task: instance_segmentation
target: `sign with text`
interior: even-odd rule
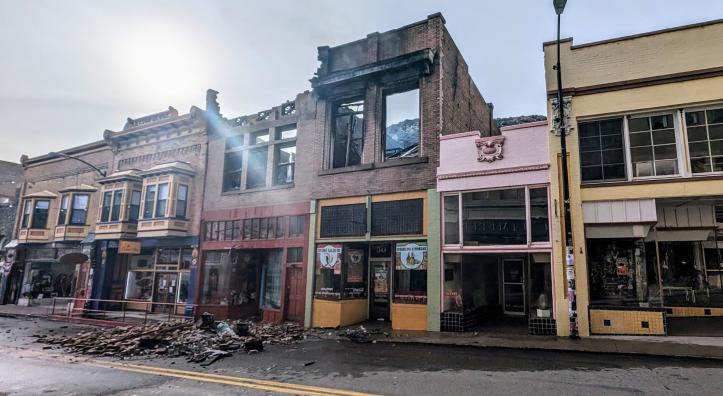
[[[120,240],[118,247],[118,254],[141,254],[141,242],[139,241]]]
[[[396,246],[396,261],[395,269],[400,270],[427,270],[427,244],[423,242],[412,242],[410,243],[398,243]]]
[[[340,244],[317,245],[317,264],[320,269],[333,269],[334,274],[341,274],[341,265],[342,245]]]

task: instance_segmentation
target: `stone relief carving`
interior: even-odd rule
[[[505,138],[504,136],[492,136],[478,139],[475,141],[478,151],[478,161],[483,162],[493,162],[497,160],[501,160],[503,157],[503,146]]]

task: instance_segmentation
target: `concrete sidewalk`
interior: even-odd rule
[[[373,335],[374,339],[378,342],[391,343],[409,343],[437,345],[519,349],[532,350],[545,350],[568,351],[592,353],[608,353],[661,356],[703,358],[723,360],[723,337],[665,337],[643,336],[592,336],[575,340],[564,337],[518,335],[513,336],[496,334],[458,333],[448,333],[405,331],[393,331],[380,335]]]

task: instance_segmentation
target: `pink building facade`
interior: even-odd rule
[[[485,137],[474,131],[440,137],[440,163],[437,174],[438,190],[441,196],[442,257],[441,290],[441,331],[479,331],[545,335],[556,335],[556,324],[554,314],[554,269],[551,264],[552,245],[550,227],[551,209],[548,137],[547,121],[501,128],[501,135]]]

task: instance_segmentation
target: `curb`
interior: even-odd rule
[[[639,356],[701,359],[723,361],[723,347],[715,347],[707,345],[671,343],[638,341],[624,340],[610,340],[608,346],[601,344],[596,346],[592,345],[568,346],[538,345],[522,342],[508,342],[490,343],[450,342],[435,340],[422,340],[391,338],[374,338],[375,342],[390,344],[396,343],[405,344],[428,345],[456,347],[463,347],[518,350],[567,352],[590,353],[598,353]],[[710,354],[711,350],[719,349],[718,353]],[[629,344],[632,345],[620,345],[620,343]],[[346,339],[344,336],[339,338]]]

